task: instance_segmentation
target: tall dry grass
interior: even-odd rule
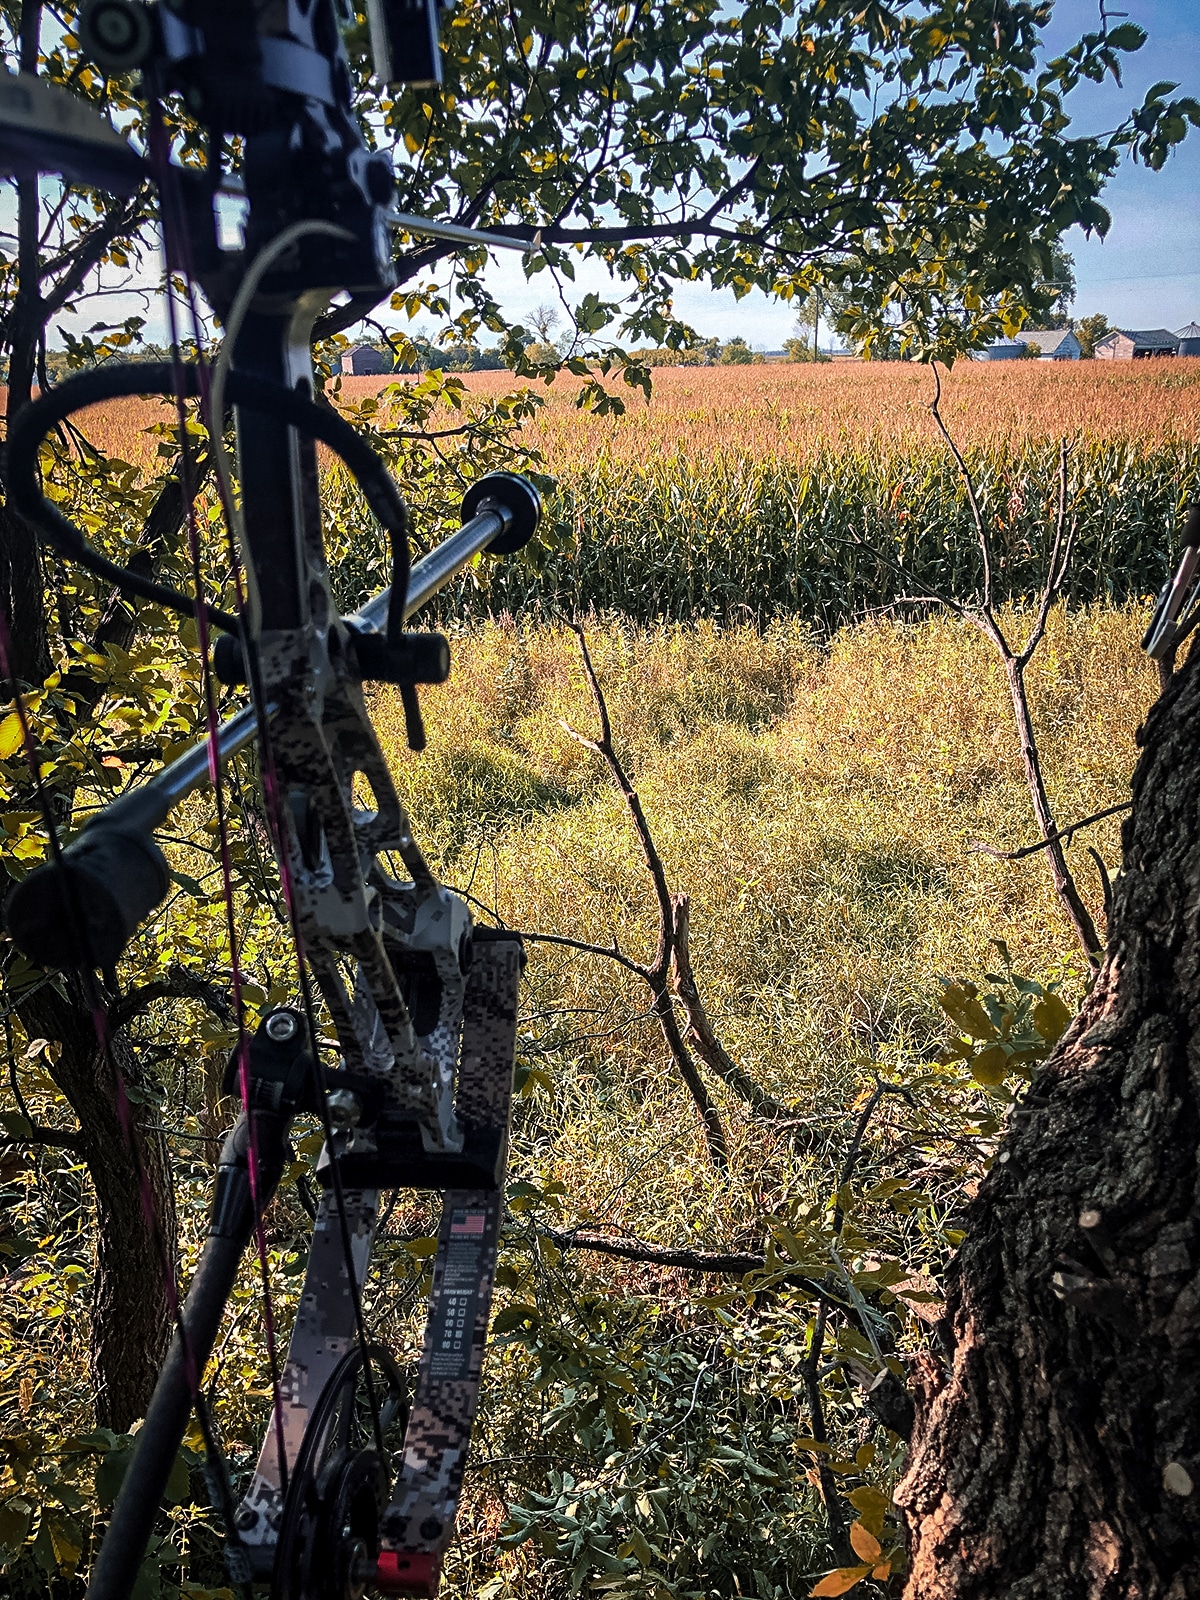
[[[779,1095],[815,1115],[849,1103],[866,1062],[927,1047],[940,1033],[935,976],[983,970],[993,937],[1006,940],[1020,969],[1066,980],[1076,996],[1085,974],[1040,858],[1013,865],[971,850],[975,841],[1013,848],[1035,834],[1004,685],[985,640],[967,624],[941,617],[910,626],[884,620],[845,629],[825,647],[799,627],[632,629],[609,621],[589,634],[618,735],[675,887],[692,895],[696,961],[714,1018],[732,1053]],[[418,759],[404,756],[402,721],[390,690],[376,696],[374,710],[420,831],[442,870],[512,924],[651,955],[656,920],[651,892],[623,806],[597,761],[562,729],[595,726],[573,636],[555,629],[484,624],[455,639],[451,684],[425,696],[430,748]],[[614,1219],[664,1239],[696,1225],[712,1240],[737,1230],[716,1185],[689,1221],[671,1185],[683,1181],[692,1194],[701,1145],[654,1025],[643,1016],[646,994],[612,963],[534,945],[531,954],[532,1009],[553,1016],[545,1040],[568,1014],[605,1016],[606,1036],[569,1051],[539,1150],[540,1169],[570,1178],[573,1194],[602,1191],[629,1149],[645,1148],[669,1120],[688,1156],[674,1177],[655,1169],[628,1186]],[[1139,648],[1140,610],[1100,608],[1055,616],[1029,680],[1049,791],[1063,823],[1120,801],[1127,793],[1136,729],[1158,685]],[[1095,915],[1102,920],[1099,881],[1083,850],[1089,842],[1116,868],[1119,818],[1076,840],[1071,856]],[[763,1161],[762,1130],[744,1127],[738,1162]],[[579,1081],[601,1083],[602,1124]]]

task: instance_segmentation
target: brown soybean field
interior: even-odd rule
[[[936,434],[927,409],[933,386],[928,369],[905,363],[837,362],[812,365],[786,363],[656,369],[651,401],[611,380],[606,387],[626,400],[627,412],[620,418],[597,418],[575,408],[579,381],[565,375],[550,386],[533,386],[548,402],[528,432],[553,472],[563,472],[606,455],[643,462],[647,449],[707,457],[726,453],[799,459],[820,444],[906,446],[934,442]],[[1200,442],[1200,361],[1167,359],[1126,363],[959,362],[947,378],[943,414],[957,440],[966,447],[1072,437],[1137,441],[1146,446]],[[139,434],[154,418],[170,418],[166,403],[118,400],[89,415],[87,433],[105,453],[141,463],[150,460],[154,446]],[[464,374],[468,393],[493,397],[516,386],[509,372]],[[338,381],[337,394],[356,401],[378,394],[397,379],[349,376]]]

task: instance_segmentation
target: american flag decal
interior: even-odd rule
[[[482,1211],[457,1211],[451,1216],[450,1237],[479,1236],[484,1235],[486,1224],[486,1213]]]

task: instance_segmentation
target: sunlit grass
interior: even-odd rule
[[[675,888],[692,896],[694,956],[710,1012],[733,1056],[803,1115],[840,1119],[864,1071],[898,1051],[923,1051],[939,1034],[936,975],[979,973],[994,957],[989,940],[1006,940],[1019,969],[1081,985],[1084,966],[1039,857],[1010,864],[971,849],[976,840],[1011,849],[1034,833],[1005,687],[985,639],[966,624],[939,617],[912,626],[880,621],[845,630],[823,648],[796,625],[722,631],[710,625],[642,632],[607,621],[589,631],[616,730]],[[398,704],[382,693],[373,707],[421,834],[443,872],[513,926],[572,936],[648,959],[657,929],[651,892],[626,811],[597,760],[562,728],[596,725],[575,642],[569,632],[489,624],[457,637],[451,685],[425,695],[431,746],[419,759],[404,755]],[[738,1228],[720,1189],[696,1180],[700,1136],[636,980],[609,961],[531,945],[531,1045],[552,1053],[560,1076],[535,1138],[541,1172],[569,1180],[572,1193],[594,1195],[613,1181],[615,1152],[645,1150],[668,1127],[672,1154],[623,1188],[613,1216],[662,1238],[698,1228],[717,1239]],[[1056,613],[1029,681],[1052,800],[1063,823],[1123,800],[1135,755],[1134,733],[1157,687],[1140,649],[1137,608]],[[1116,870],[1119,818],[1088,831],[1070,853],[1087,899],[1101,917],[1101,885],[1082,844],[1091,843]],[[763,1164],[764,1138],[729,1107],[740,1163]]]

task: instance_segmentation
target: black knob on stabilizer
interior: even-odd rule
[[[153,50],[154,32],[149,10],[138,0],[88,0],[78,19],[80,42],[85,53],[110,72],[127,72],[144,65]]]
[[[147,916],[166,895],[170,880],[166,860],[151,837],[98,826],[87,829],[77,842],[64,851],[60,862],[48,862],[33,871],[12,890],[5,909],[5,923],[14,942],[31,961],[43,969],[111,968]]]
[[[520,549],[531,539],[539,524],[543,510],[541,497],[536,487],[529,479],[515,473],[495,472],[482,477],[468,490],[461,503],[461,515],[464,523],[492,505],[500,505],[510,513],[512,519],[508,527],[487,545],[488,552],[497,555],[510,554]]]

